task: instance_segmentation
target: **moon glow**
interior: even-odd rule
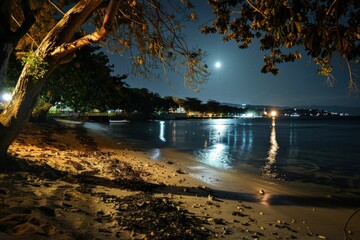
[[[215,68],[219,69],[221,66],[221,64],[218,60],[215,64]]]

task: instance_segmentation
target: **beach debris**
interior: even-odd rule
[[[215,199],[215,197],[209,194],[208,197],[209,202],[210,201],[214,201]]]
[[[185,178],[181,178],[177,181],[180,183],[185,182],[187,180]]]
[[[144,234],[146,239],[208,239],[209,235],[212,235],[212,231],[203,226],[204,223],[209,223],[208,219],[200,219],[190,215],[186,211],[181,209],[176,203],[171,201],[171,198],[164,202],[164,197],[158,198],[154,197],[150,194],[139,193],[139,194],[129,196],[118,199],[119,203],[124,204],[128,204],[128,208],[126,210],[118,209],[115,220],[116,220],[119,227],[127,227],[127,230],[134,231],[134,237],[136,237],[140,234]],[[148,203],[139,208],[137,203]],[[219,220],[214,219],[214,223]]]
[[[325,236],[317,234],[317,237],[321,239],[329,239]]]
[[[167,161],[167,164],[171,165],[174,164],[172,161]]]
[[[249,215],[244,214],[239,211],[233,211],[232,214],[234,216],[245,217]]]
[[[192,208],[200,208],[202,206],[200,204],[196,204],[196,203],[192,205]]]
[[[175,171],[179,174],[187,174],[187,172],[183,170],[180,168]]]
[[[208,223],[213,223],[219,225],[225,225],[226,223],[226,221],[224,219],[220,218],[211,218],[213,217],[207,219]]]
[[[226,235],[230,235],[231,233],[231,231],[226,227],[224,227],[223,230],[223,234]]]
[[[72,207],[72,205],[68,203],[62,202],[62,206],[63,206],[67,208]]]
[[[205,202],[205,204],[217,207],[218,208],[220,208],[220,205],[215,203],[211,201],[206,200],[208,201]]]
[[[260,192],[259,193],[260,195],[264,195],[265,193],[266,192],[262,189],[258,191]]]
[[[198,189],[202,189],[207,191],[211,191],[211,188],[207,187],[203,185],[198,185],[197,187]]]

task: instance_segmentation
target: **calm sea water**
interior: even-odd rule
[[[292,181],[310,182],[342,189],[352,189],[356,195],[360,193],[360,118],[326,119],[297,119],[277,119],[274,127],[271,123],[271,119],[220,119],[198,120],[155,121],[119,124],[111,124],[106,127],[106,131],[115,138],[125,138],[140,142],[151,149],[156,149],[158,155],[161,156],[161,149],[169,147],[192,154],[198,162],[222,169],[231,169],[249,172],[262,178]]]

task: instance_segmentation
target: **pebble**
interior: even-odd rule
[[[327,239],[327,237],[322,235],[318,235],[317,234],[318,238],[323,239]]]

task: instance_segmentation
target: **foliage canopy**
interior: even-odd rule
[[[241,49],[248,48],[255,39],[259,39],[261,50],[266,52],[262,73],[269,73],[278,74],[279,70],[277,64],[285,62],[292,62],[302,57],[301,52],[303,48],[315,61],[319,68],[318,73],[326,77],[331,83],[333,79],[331,74],[332,68],[331,59],[336,52],[346,61],[350,75],[349,88],[355,91],[356,85],[351,71],[350,62],[358,63],[360,52],[360,2],[355,0],[234,0],[209,0],[216,18],[211,24],[202,28],[202,33],[218,33],[224,35],[223,40],[228,41],[232,40],[236,41]]]

